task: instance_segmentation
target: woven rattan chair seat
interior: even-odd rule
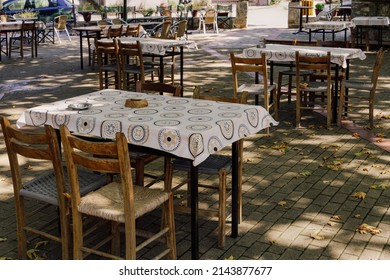
[[[49,171],[44,173],[40,176],[26,183],[23,188],[20,192],[21,195],[32,198],[52,204],[58,206],[58,202],[56,186],[56,181],[54,171]],[[79,175],[80,191],[82,195],[84,195],[101,187],[109,182],[109,177],[103,174],[98,174],[87,172],[83,170],[79,170]],[[64,172],[66,188],[68,193],[70,193],[68,180],[66,168],[64,166]]]

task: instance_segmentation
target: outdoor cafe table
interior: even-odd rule
[[[334,91],[335,97],[338,95],[338,75],[340,66],[346,70],[346,80],[349,76],[349,61],[352,59],[357,59],[364,60],[366,56],[361,49],[353,48],[340,48],[328,47],[306,46],[291,45],[271,44],[267,44],[264,48],[252,47],[243,50],[243,56],[248,58],[253,57],[261,57],[262,53],[265,53],[266,58],[270,63],[271,67],[270,76],[271,83],[273,83],[273,68],[275,63],[280,62],[294,62],[296,58],[295,55],[296,51],[299,51],[300,55],[317,56],[325,55],[330,51],[331,61],[335,66],[335,89]],[[337,97],[333,99],[333,103],[332,105],[333,109],[332,116],[334,122],[337,118]]]
[[[361,43],[362,37],[362,33],[363,27],[374,27],[378,29],[378,45],[382,47],[383,39],[383,27],[388,26],[390,25],[390,22],[389,17],[379,16],[364,16],[360,17],[356,17],[352,19],[352,21],[355,25],[357,29],[357,44]],[[360,37],[360,41],[359,43],[359,39]]]
[[[312,34],[312,32],[321,32],[322,30],[323,36],[323,41],[325,41],[325,33],[328,32],[332,33],[332,40],[335,40],[335,34],[336,32],[345,31],[344,40],[346,41],[347,34],[347,30],[355,26],[353,22],[351,21],[315,21],[313,22],[304,23],[302,28],[310,30],[309,31],[309,42],[311,42]]]
[[[192,161],[191,170],[191,248],[192,259],[199,259],[198,194],[198,165],[209,157],[213,153],[221,150],[232,143],[232,237],[238,237],[238,146],[237,141],[268,127],[279,125],[263,107],[259,106],[217,102],[181,97],[154,95],[136,92],[106,89],[80,96],[51,103],[28,109],[21,115],[17,122],[18,127],[27,125],[40,126],[47,124],[57,129],[63,124],[67,125],[70,131],[81,134],[86,134],[107,139],[114,139],[116,132],[123,132],[132,148],[140,148],[149,149],[164,156],[185,158]],[[131,108],[125,107],[125,100],[131,98],[145,98],[148,102],[148,107],[142,108]],[[76,111],[68,108],[69,104],[77,103],[86,101],[92,105],[89,109]]]
[[[190,47],[195,46],[195,42],[187,40],[162,39],[156,38],[149,38],[127,37],[122,37],[118,39],[123,43],[135,44],[138,40],[141,44],[141,46],[143,55],[148,56],[154,56],[159,58],[159,63],[160,69],[159,76],[159,80],[162,84],[164,81],[164,62],[163,64],[164,57],[170,57],[174,56],[179,55],[180,59],[180,83],[182,90],[181,94],[183,97],[184,81],[184,50],[183,52],[184,46]],[[179,48],[180,52],[172,51],[172,48]],[[101,39],[101,41],[107,41],[113,39]]]

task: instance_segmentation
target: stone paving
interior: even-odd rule
[[[293,104],[283,101],[281,108],[280,124],[272,129],[269,137],[262,132],[251,136],[245,141],[243,183],[243,220],[239,226],[239,237],[234,239],[228,235],[225,248],[218,248],[216,236],[216,222],[212,220],[200,220],[200,253],[202,259],[252,259],[280,260],[301,259],[309,260],[320,259],[361,259],[390,260],[390,158],[388,140],[390,136],[389,123],[389,106],[390,76],[389,66],[385,62],[381,77],[378,92],[375,128],[371,131],[364,130],[364,123],[357,122],[353,131],[335,126],[325,129],[325,118],[317,113],[305,114],[303,122],[305,129],[295,129]],[[15,121],[25,109],[39,104],[86,93],[97,88],[98,75],[88,67],[84,70],[79,70],[78,49],[78,37],[73,36],[72,41],[54,45],[46,44],[40,48],[38,58],[4,60],[0,66],[0,95],[0,105],[1,113]],[[222,30],[219,35],[208,34],[204,35],[195,31],[189,38],[198,42],[199,50],[185,53],[185,95],[190,96],[194,85],[201,85],[203,90],[212,94],[231,94],[231,80],[228,56],[229,51],[239,51],[246,47],[257,45],[262,37],[287,32],[286,28],[267,26],[266,18],[274,11],[279,16],[286,12],[282,5],[274,8],[257,8],[251,12],[250,26],[244,30]],[[4,142],[0,135],[0,258],[16,259],[17,253],[12,186]],[[179,259],[190,259],[190,226],[189,215],[176,214],[177,251]],[[365,61],[353,61],[353,73],[361,77],[367,77],[367,71],[373,64],[375,53],[368,53]],[[50,259],[57,259],[59,246],[51,243],[40,250]],[[55,216],[55,210],[35,213],[32,218],[36,221],[44,221]],[[380,234],[362,233],[356,230],[364,223],[380,229]],[[47,167],[34,166],[31,170],[25,170],[32,175]],[[366,194],[364,199],[353,196],[359,191]],[[380,142],[375,140],[378,133],[383,133],[384,139]],[[161,171],[161,163],[151,167],[156,172]],[[207,200],[211,201],[215,198],[204,192]],[[33,210],[37,205],[33,203],[28,206]],[[366,132],[368,140],[364,139],[362,131]],[[147,258],[147,253],[141,257]]]

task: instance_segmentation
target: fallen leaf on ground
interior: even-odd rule
[[[229,257],[225,258],[225,260],[234,260],[234,258],[231,254]]]
[[[361,218],[361,215],[360,214],[356,214],[355,213],[354,218]]]
[[[319,230],[312,232],[310,236],[311,236],[311,238],[318,240],[323,240],[326,238],[322,235],[321,235]]]
[[[363,199],[361,200],[365,199],[366,195],[366,193],[364,192],[356,192],[351,196],[358,198],[359,199]]]
[[[376,137],[383,138],[385,137],[384,133],[378,133],[377,132]]]
[[[33,169],[31,165],[29,165],[24,168],[27,170],[32,170]]]
[[[36,243],[35,242],[35,247],[33,248],[37,249],[37,248],[46,246],[48,243],[48,241],[40,241]]]
[[[280,151],[279,152],[285,153],[288,147],[285,143],[283,143],[279,145],[275,145],[270,148]]]
[[[3,237],[5,238],[0,238],[0,242],[4,242],[7,241],[7,238]]]
[[[380,138],[375,141],[378,143],[382,143],[383,142],[383,138]]]
[[[364,153],[362,152],[358,152],[354,154],[356,155],[355,156],[359,157],[364,155]]]
[[[373,235],[379,234],[383,231],[382,230],[376,227],[368,225],[369,224],[362,224],[358,227],[357,231],[362,234],[369,233]]]
[[[354,133],[352,136],[352,137],[357,138],[361,137],[360,136],[358,133]]]
[[[269,240],[270,244],[275,244],[276,242],[276,240],[270,240],[270,242]]]
[[[287,203],[286,201],[282,200],[283,201],[279,201],[278,204],[279,206],[286,207]]]
[[[342,219],[340,215],[333,215],[332,214],[331,219],[339,221],[343,220]]]
[[[311,175],[312,173],[309,171],[302,171],[301,173],[300,171],[300,175],[305,176],[303,177],[307,177]]]
[[[338,223],[331,221],[329,221],[326,223],[330,226],[334,226]]]
[[[261,145],[257,148],[264,149],[269,148],[265,145]]]

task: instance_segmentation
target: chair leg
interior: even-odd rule
[[[19,196],[15,196],[16,213],[17,223],[17,231],[18,253],[18,257],[21,259],[26,259],[27,249],[27,237],[25,228],[26,224],[24,210],[24,200],[23,198]]]
[[[341,122],[343,117],[344,112],[345,100],[345,87],[342,82],[340,90],[339,102],[338,115],[337,122],[338,126],[341,126]]]
[[[165,215],[164,219],[169,230],[166,235],[166,241],[167,247],[170,251],[168,257],[169,255],[169,259],[174,260],[177,258],[176,245],[175,231],[174,214],[174,209],[173,194],[171,193],[169,194],[169,198],[164,204],[164,215]]]
[[[226,183],[227,175],[225,170],[221,170],[219,174],[219,205],[218,226],[218,246],[220,247],[224,247],[225,245],[226,219]]]

